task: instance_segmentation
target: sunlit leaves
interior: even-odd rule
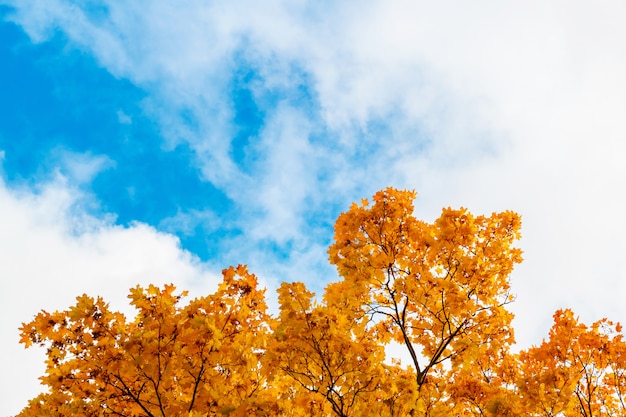
[[[112,310],[102,299],[81,295],[67,311],[43,312],[21,327],[21,344],[46,348],[46,373],[40,378],[47,391],[32,400],[19,416],[226,416],[359,417],[520,416],[581,417],[626,415],[626,348],[619,325],[603,319],[588,326],[580,322],[570,310],[557,310],[549,337],[541,345],[512,354],[513,333],[508,305],[513,300],[509,279],[514,266],[521,261],[521,251],[513,245],[520,236],[520,217],[512,211],[477,217],[465,209],[445,209],[432,224],[414,217],[414,192],[386,188],[340,215],[335,226],[335,240],[329,250],[330,260],[337,268],[341,279],[328,285],[318,298],[301,283],[282,283],[278,290],[278,315],[268,315],[264,290],[244,266],[223,270],[223,279],[214,293],[190,300],[172,285],[131,288],[129,299],[136,312],[132,319]],[[386,358],[392,341],[405,349],[408,364]]]
[[[554,324],[550,331],[549,338],[538,347],[534,347],[520,354],[522,373],[519,384],[521,394],[525,401],[525,406],[539,415],[548,416],[560,414],[566,416],[597,416],[626,415],[626,360],[626,345],[622,339],[621,326],[604,319],[596,322],[589,326],[579,322],[571,310],[558,310],[554,315]]]
[[[77,303],[64,312],[41,313],[31,322],[22,327],[22,339],[26,344],[35,343],[47,346],[47,371],[41,380],[51,391],[32,402],[20,415],[89,415],[176,416],[196,412],[200,415],[246,407],[249,399],[264,383],[259,363],[270,331],[271,319],[267,316],[263,290],[259,290],[256,278],[241,267],[224,270],[224,281],[215,294],[191,300],[187,305],[180,305],[184,293],[177,294],[174,286],[168,285],[161,289],[154,286],[132,288],[129,298],[137,311],[136,318],[128,323],[122,314],[111,312],[103,300],[82,296],[77,298]]]
[[[287,384],[293,387],[293,397],[288,407],[292,410],[300,410],[301,415],[311,415],[310,402],[320,403],[320,416],[331,412],[339,416],[352,416],[363,415],[369,408],[371,394],[378,389],[382,361],[384,357],[383,346],[376,342],[366,331],[366,322],[355,317],[336,287],[327,292],[327,302],[317,305],[312,299],[313,295],[300,283],[282,284],[279,290],[280,320],[267,356],[266,367],[280,371],[279,377],[288,376]],[[306,402],[302,403],[302,398],[307,398]],[[333,303],[336,298],[339,302]]]
[[[339,217],[335,227],[335,242],[329,249],[331,262],[336,265],[340,274],[362,303],[364,311],[377,321],[381,333],[389,332],[396,341],[405,344],[413,361],[418,385],[423,385],[430,370],[449,359],[454,363],[462,362],[486,344],[504,345],[513,341],[509,326],[512,316],[504,307],[511,300],[509,277],[515,263],[521,262],[521,252],[511,245],[519,237],[520,217],[511,212],[498,213],[489,217],[475,216],[464,209],[444,209],[440,217],[431,225],[414,217],[413,201],[415,193],[389,188],[377,193],[372,204],[353,205],[350,210]]]

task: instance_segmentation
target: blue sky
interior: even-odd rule
[[[477,214],[510,209],[522,213],[524,262],[512,276],[516,335],[522,347],[539,342],[551,324],[551,312],[560,307],[573,307],[586,322],[605,316],[625,322],[623,260],[626,249],[626,167],[625,163],[626,65],[624,7],[619,1],[594,8],[585,2],[527,2],[523,4],[399,2],[259,2],[152,1],[149,5],[111,0],[0,0],[0,212],[1,332],[3,340],[0,366],[7,374],[0,391],[16,393],[0,407],[0,415],[14,414],[38,389],[36,378],[42,371],[41,352],[23,350],[17,343],[17,327],[41,309],[65,308],[80,293],[101,294],[117,308],[125,309],[127,289],[137,284],[172,282],[196,295],[213,289],[223,268],[233,264],[247,263],[267,287],[271,305],[279,281],[302,280],[317,293],[337,276],[326,260],[334,219],[351,204],[389,185],[419,191],[415,215],[431,221],[445,206],[465,206]]]
[[[149,93],[124,79],[116,78],[98,65],[91,56],[68,46],[68,39],[57,33],[48,43],[32,44],[26,34],[17,25],[5,22],[1,27],[2,55],[2,112],[4,116],[0,136],[1,146],[5,154],[3,166],[6,183],[33,186],[58,172],[91,196],[90,212],[95,215],[106,213],[115,214],[115,224],[128,225],[136,221],[147,223],[177,234],[186,248],[205,260],[216,254],[216,240],[204,236],[202,227],[197,226],[190,230],[179,230],[163,221],[183,210],[201,210],[208,207],[217,212],[231,211],[233,207],[226,195],[202,177],[193,149],[184,142],[165,150],[156,123],[144,114],[141,103]],[[253,104],[244,92],[235,91],[244,106],[236,119],[246,131],[254,128],[256,114]],[[239,233],[227,225],[219,230],[219,235]],[[81,167],[92,171],[83,174]]]

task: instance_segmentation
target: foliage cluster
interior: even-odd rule
[[[420,221],[413,215],[415,193],[388,188],[344,212],[336,221],[334,242],[329,249],[330,260],[337,268],[341,279],[328,285],[319,300],[301,283],[283,283],[278,290],[280,311],[276,318],[267,312],[265,293],[244,265],[224,270],[223,281],[215,293],[182,303],[186,293],[169,286],[131,289],[129,297],[138,314],[131,320],[111,310],[103,300],[82,295],[66,312],[42,312],[21,328],[22,344],[44,346],[47,350],[46,373],[40,378],[48,390],[32,400],[18,416],[355,416],[601,416],[626,415],[626,347],[619,325],[604,319],[587,327],[569,310],[556,311],[550,335],[541,345],[513,354],[512,314],[506,309],[511,300],[509,276],[515,264],[521,262],[521,251],[513,246],[520,233],[520,217],[511,211],[476,217],[464,209],[445,209],[433,224]],[[392,341],[406,349],[409,365],[386,359],[387,348]]]

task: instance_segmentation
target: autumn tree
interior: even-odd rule
[[[488,217],[471,215],[466,209],[444,209],[440,217],[430,224],[415,218],[413,202],[416,193],[388,188],[375,194],[372,204],[364,199],[361,205],[353,204],[349,211],[340,215],[335,226],[335,241],[329,250],[331,262],[337,266],[340,275],[352,294],[362,304],[362,310],[376,322],[376,331],[385,342],[386,335],[405,346],[410,356],[418,389],[422,390],[430,375],[435,380],[444,376],[444,362],[449,361],[449,366],[458,366],[509,344],[514,340],[510,325],[512,314],[505,308],[511,300],[509,277],[514,265],[521,261],[521,251],[511,245],[519,238],[520,217],[512,212],[495,213]],[[422,409],[433,397],[422,396]]]
[[[132,319],[110,309],[104,300],[83,295],[68,310],[50,313],[43,311],[21,327],[22,343],[47,348],[46,373],[40,378],[47,391],[30,401],[19,416],[189,416],[243,416],[430,417],[449,416],[468,417],[523,416],[540,417],[597,417],[626,415],[626,347],[619,325],[603,319],[589,326],[580,323],[571,310],[558,310],[547,341],[515,354],[511,314],[506,307],[512,300],[509,277],[514,266],[521,261],[521,251],[514,246],[520,234],[520,216],[510,211],[483,216],[472,215],[468,210],[447,208],[431,223],[415,218],[414,192],[386,188],[340,215],[335,225],[335,240],[329,249],[330,261],[337,267],[340,279],[329,284],[318,298],[301,283],[282,283],[278,290],[279,314],[268,315],[264,291],[244,266],[223,270],[223,280],[215,293],[189,300],[172,286],[132,289],[129,298],[137,313]],[[409,364],[386,357],[392,342],[405,349]]]
[[[518,383],[521,400],[528,415],[539,416],[590,417],[617,416],[626,416],[626,344],[621,333],[621,326],[606,319],[600,320],[589,326],[579,322],[571,310],[563,309],[554,313],[554,325],[550,330],[548,339],[539,345],[520,353],[521,374]]]
[[[446,415],[467,406],[467,396],[458,395],[452,399],[451,380],[454,370],[475,367],[476,363],[491,367],[497,358],[504,357],[513,338],[510,322],[513,315],[505,309],[511,300],[509,276],[514,264],[521,261],[521,252],[511,245],[519,236],[520,218],[510,211],[489,216],[474,216],[466,210],[445,209],[440,217],[431,225],[414,217],[413,201],[416,193],[389,188],[376,194],[372,205],[366,200],[340,216],[335,225],[335,242],[329,249],[331,262],[336,265],[342,281],[328,285],[321,305],[313,305],[310,294],[302,284],[281,287],[281,315],[275,336],[283,341],[281,369],[310,393],[322,394],[336,416],[358,415],[358,400],[366,399],[368,406],[387,404],[387,410],[379,410],[380,414],[398,415],[420,413],[424,415]],[[374,362],[362,360],[361,346],[385,346],[391,339],[406,346],[412,362],[412,380],[406,380],[407,370],[385,364],[371,352]],[[495,378],[481,383],[494,387]],[[497,407],[489,402],[478,407]]]
[[[36,344],[47,348],[46,374],[40,379],[49,391],[34,398],[18,416],[147,416],[214,415],[227,414],[240,408],[254,407],[250,400],[257,391],[265,388],[259,362],[270,331],[263,290],[258,289],[257,279],[243,267],[225,269],[222,283],[214,294],[192,300],[185,306],[179,304],[185,293],[176,294],[174,286],[134,288],[129,297],[137,312],[135,319],[129,322],[121,313],[112,312],[102,298],[78,297],[76,305],[65,311],[52,313],[42,312],[21,328],[23,344]]]

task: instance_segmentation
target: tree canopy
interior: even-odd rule
[[[337,416],[342,417],[373,416],[605,416],[626,415],[626,348],[619,325],[605,319],[588,326],[579,322],[572,310],[557,310],[548,338],[532,348],[513,353],[512,313],[506,307],[514,300],[510,288],[510,273],[522,259],[520,249],[514,246],[520,236],[521,216],[509,211],[478,217],[463,209],[446,208],[432,224],[414,217],[415,192],[386,188],[340,215],[335,225],[334,243],[329,248],[330,262],[336,266],[340,279],[329,284],[319,299],[300,282],[283,282],[278,290],[279,312],[275,317],[267,312],[265,291],[244,265],[223,270],[223,280],[215,293],[187,301],[188,294],[169,285],[132,288],[129,297],[137,315],[130,319],[112,310],[104,300],[83,295],[67,311],[43,312],[21,327],[21,342],[27,347],[38,345],[47,349],[46,372],[40,379],[47,390],[29,402],[18,416]],[[386,357],[390,343],[398,344],[407,352],[408,364]]]

